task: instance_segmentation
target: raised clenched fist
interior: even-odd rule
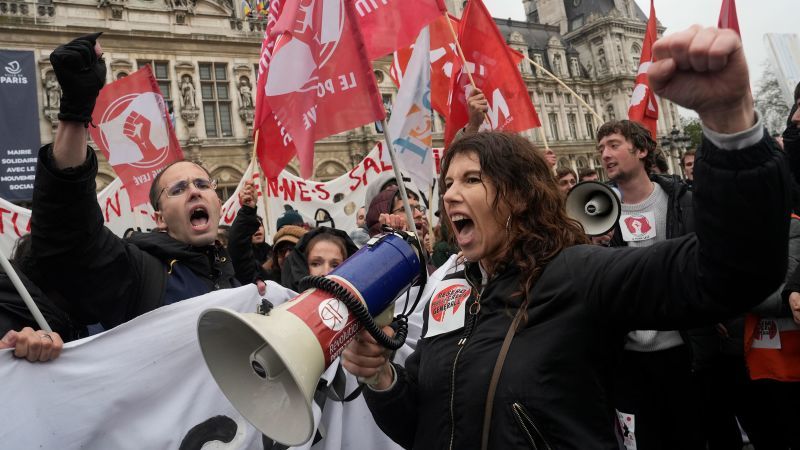
[[[55,49],[50,55],[50,60],[62,90],[62,96],[60,104],[59,120],[88,123],[92,120],[91,116],[99,92],[105,83],[106,75],[106,68],[97,39],[102,33],[94,33],[76,39]]]

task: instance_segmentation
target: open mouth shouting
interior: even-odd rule
[[[465,215],[460,213],[457,213],[450,216],[450,219],[454,227],[457,241],[459,246],[463,247],[467,245],[472,241],[474,228],[474,223],[472,219]]]
[[[197,206],[191,210],[189,219],[193,230],[198,231],[206,231],[209,226],[209,215],[207,209],[203,206]]]

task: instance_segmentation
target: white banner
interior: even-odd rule
[[[115,178],[97,197],[106,226],[115,234],[122,237],[128,230],[137,229],[144,231],[149,230],[155,227],[154,211],[149,204],[143,204],[135,208],[131,205],[127,192],[119,178]],[[30,232],[30,223],[31,211],[0,198],[0,250],[9,258],[18,238]]]
[[[47,363],[33,363],[14,358],[11,349],[0,350],[0,378],[6,386],[0,418],[0,441],[5,449],[123,449],[128,448],[161,449],[195,448],[214,449],[262,449],[261,434],[236,411],[213,380],[204,362],[197,340],[197,323],[200,313],[211,307],[225,307],[241,313],[253,312],[261,299],[254,284],[235,289],[221,290],[159,308],[103,333],[66,344],[60,358]],[[328,398],[322,412],[315,401],[312,406],[315,423],[325,437],[312,447],[313,439],[296,450],[369,450],[376,449],[391,450],[400,448],[377,428],[363,398],[344,404]],[[443,277],[459,269],[454,256],[430,277],[417,309],[409,318],[409,338],[395,358],[401,365],[414,348],[421,331],[423,310],[434,288]],[[277,306],[296,294],[272,282],[267,282],[267,297]],[[395,306],[395,314],[404,310],[406,296],[402,295]],[[356,379],[347,373],[347,393],[355,389]],[[336,361],[323,376],[331,380],[339,365]],[[218,442],[211,436],[224,436],[228,443]],[[408,298],[413,301],[417,294],[414,287]]]
[[[261,435],[239,415],[217,387],[204,363],[197,340],[197,321],[201,312],[210,307],[223,306],[241,312],[254,312],[260,297],[254,285],[219,291],[157,309],[99,335],[65,344],[64,352],[57,360],[41,364],[13,358],[11,349],[0,351],[0,379],[11,388],[5,390],[0,418],[0,440],[4,449],[116,449],[131,448],[156,449],[201,448],[197,446],[182,447],[190,442],[202,444],[213,440],[213,434],[227,434],[232,442],[216,448],[245,449],[262,449]],[[283,289],[270,282],[270,289]]]
[[[263,203],[259,186],[258,214],[264,218],[267,226],[267,242],[271,242],[271,238],[274,233],[277,219],[288,207],[297,210],[309,225],[314,227],[316,223],[315,218],[318,210],[325,210],[334,221],[321,224],[349,232],[356,227],[356,213],[364,202],[367,186],[374,181],[384,172],[394,170],[384,143],[379,142],[362,161],[345,174],[331,181],[323,182],[302,179],[284,170],[278,178],[266,181],[268,213],[266,218],[262,213]],[[220,224],[231,225],[240,207],[238,193],[243,185],[243,180],[229,199],[224,205]],[[242,180],[252,178],[258,185],[257,174],[253,176],[252,169],[249,168]]]

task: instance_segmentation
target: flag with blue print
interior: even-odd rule
[[[400,87],[393,105],[391,117],[388,125],[393,146],[398,158],[398,162],[404,174],[410,176],[414,184],[427,196],[432,186],[435,173],[434,159],[431,148],[432,142],[432,120],[430,80],[431,80],[430,51],[430,39],[429,28],[425,27],[420,33],[416,41],[410,61],[400,81]]]

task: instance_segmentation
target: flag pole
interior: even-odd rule
[[[544,145],[545,149],[548,149],[549,147],[547,139],[542,126],[540,126],[539,128],[538,126],[539,133]]]
[[[424,243],[421,238],[416,229],[415,222],[413,218],[413,213],[411,209],[405,185],[393,145],[387,122],[385,116],[381,121],[384,132],[384,139],[387,145],[387,149],[391,160],[400,195],[402,200],[409,229],[413,231],[414,235],[422,248],[421,255],[423,263],[427,268],[428,262],[428,255],[424,248]]]
[[[478,89],[476,85],[471,72],[469,69],[464,53],[454,29],[450,20],[449,14],[445,11],[444,15],[446,19],[447,24],[456,45],[457,51],[462,63],[462,69],[467,75],[471,85],[474,89]],[[489,119],[488,114],[484,112],[484,120],[491,122]]]
[[[271,238],[269,216],[269,212],[267,200],[266,181],[263,172],[260,167],[257,156],[257,147],[259,139],[260,128],[255,130],[255,136],[251,160],[252,169],[258,173],[259,184],[259,188],[261,192],[262,205],[264,209],[264,220],[265,236]],[[257,205],[257,198],[256,203]]]
[[[0,265],[3,269],[22,298],[41,330],[45,330],[47,332],[52,332],[51,328],[47,322],[36,304],[32,298],[8,259],[3,252],[0,252]]]
[[[593,116],[593,120],[595,128],[597,128],[597,121],[602,122],[602,118],[595,112],[593,108],[584,101],[582,97],[573,90],[566,85],[563,81],[539,64],[534,61],[529,57],[525,55],[525,59],[530,63],[550,77],[554,80],[565,89],[585,107],[586,107]]]

